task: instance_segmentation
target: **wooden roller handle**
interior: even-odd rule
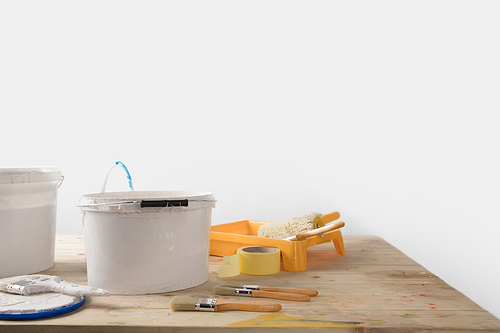
[[[217,311],[240,311],[263,312],[276,312],[281,310],[282,306],[278,303],[262,302],[232,302],[224,301],[219,299],[216,303],[214,310]]]
[[[331,225],[327,225],[323,227],[315,229],[299,234],[295,236],[295,240],[300,241],[319,234],[323,233],[340,228],[341,228],[346,224],[343,222],[338,222]]]
[[[310,299],[311,298],[307,295],[299,294],[288,293],[278,292],[271,292],[259,290],[253,290],[252,293],[252,297],[270,298],[277,299],[295,301],[309,301]]]
[[[259,290],[263,291],[274,292],[289,293],[296,294],[300,294],[307,295],[312,297],[318,295],[318,291],[313,289],[303,288],[294,288],[276,287],[264,286],[260,286]]]

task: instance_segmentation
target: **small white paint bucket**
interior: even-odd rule
[[[131,191],[129,192],[112,192],[83,195],[79,206],[82,210],[84,226],[85,252],[87,263],[87,276],[89,285],[107,290],[112,294],[138,294],[161,293],[190,288],[205,283],[208,279],[209,250],[211,218],[212,209],[216,203],[212,193],[179,191]]]
[[[55,233],[56,229],[57,193],[63,179],[60,171],[53,167],[40,167],[36,168],[0,168],[0,278],[39,272],[54,266]]]

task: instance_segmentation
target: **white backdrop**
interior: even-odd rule
[[[500,176],[498,119],[500,82],[499,3],[494,1],[349,1],[180,1],[41,1],[0,3],[0,106],[2,117],[0,167],[58,165],[66,178],[59,192],[57,229],[59,233],[82,233],[81,217],[76,206],[82,194],[98,192],[108,169],[117,160],[123,161],[131,172],[137,190],[205,190],[214,192],[218,203],[213,212],[213,224],[248,219],[278,221],[316,211],[324,213],[339,210],[345,223],[344,234],[378,234],[489,311],[500,317],[498,214]],[[109,191],[126,190],[125,174],[117,168],[108,183]]]

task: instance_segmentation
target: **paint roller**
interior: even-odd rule
[[[336,211],[331,213],[322,215],[322,214],[315,212],[299,217],[284,221],[275,223],[266,223],[258,228],[258,237],[289,240],[301,240],[320,234],[343,227],[345,222],[339,222],[332,224],[326,225],[326,223],[332,222],[340,217],[340,213]]]

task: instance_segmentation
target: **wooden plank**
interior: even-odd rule
[[[290,272],[284,271],[268,276],[239,275],[231,278],[217,278],[217,271],[224,263],[221,257],[210,257],[209,281],[201,286],[171,293],[129,296],[89,297],[81,309],[73,313],[50,319],[25,322],[0,321],[0,332],[125,332],[188,332],[202,330],[208,332],[257,332],[270,330],[285,332],[318,332],[335,330],[339,332],[355,332],[366,330],[373,332],[414,332],[429,331],[436,332],[463,331],[500,332],[500,320],[481,308],[462,294],[379,237],[373,236],[345,236],[346,257],[337,254],[332,244],[323,244],[308,249],[308,269],[303,272]],[[316,288],[320,293],[309,302],[278,301],[284,307],[279,313],[225,312],[216,313],[204,312],[172,312],[168,306],[173,296],[217,297],[212,294],[213,287],[224,282],[310,288]],[[43,273],[54,275],[83,285],[87,283],[82,235],[58,235],[56,242],[56,265]],[[252,299],[232,296],[219,298],[234,301],[248,301]],[[275,301],[267,298],[258,301]]]

